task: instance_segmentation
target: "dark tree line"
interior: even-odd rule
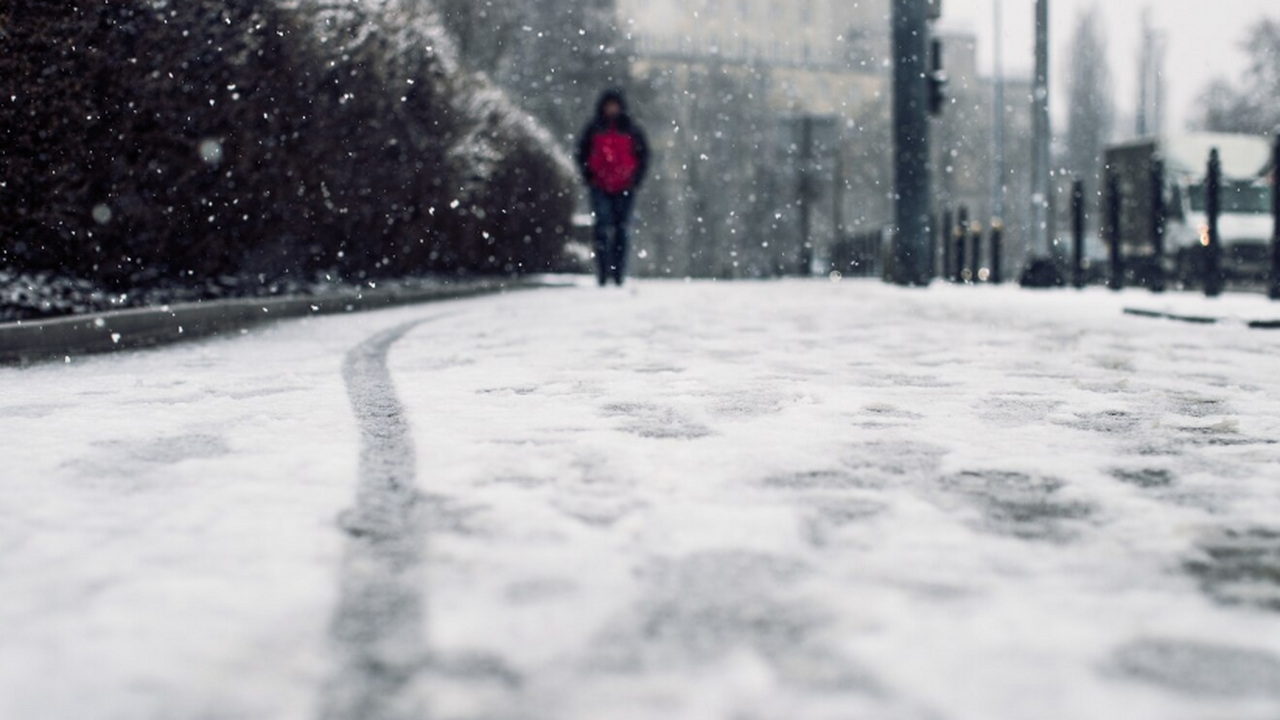
[[[461,70],[432,7],[415,3],[305,5],[296,10],[256,0],[193,0],[162,4],[146,0],[0,1],[0,266],[58,270],[116,285],[250,272],[305,274],[329,270],[356,277],[442,272],[507,273],[548,269],[559,264],[573,204],[571,169],[545,131],[521,114],[486,80]]]

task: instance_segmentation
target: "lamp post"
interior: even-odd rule
[[[993,111],[993,200],[992,205],[993,223],[1003,226],[1006,197],[1005,185],[1006,179],[1005,142],[1005,86],[1003,56],[1003,17],[1001,0],[994,0],[994,27],[995,77]]]
[[[1051,123],[1049,103],[1049,0],[1036,0],[1036,24],[1035,69],[1033,95],[1033,119],[1034,145],[1032,175],[1032,240],[1034,253],[1043,258],[1057,259],[1054,250],[1050,245],[1050,220],[1049,216]]]

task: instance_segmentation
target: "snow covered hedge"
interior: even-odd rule
[[[147,281],[246,273],[305,274],[331,269],[356,277],[438,272],[511,273],[553,269],[560,261],[574,201],[572,165],[544,132],[485,80],[463,71],[433,7],[423,0],[261,2],[257,0],[82,0],[55,2],[32,0],[0,8],[0,264],[24,270],[52,269],[119,286]]]

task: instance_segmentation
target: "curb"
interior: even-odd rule
[[[1223,319],[1214,317],[1181,315],[1155,311],[1133,308],[1124,308],[1124,315],[1156,319],[1164,319],[1193,324],[1209,325],[1220,324]]]
[[[117,311],[0,325],[0,365],[28,364],[74,357],[154,347],[244,330],[251,327],[287,319],[368,311],[412,304],[449,300],[527,289],[554,287],[550,284],[534,281],[483,281],[460,286],[408,291],[373,291],[326,297],[289,297],[236,299]]]
[[[1226,318],[1207,316],[1184,315],[1134,308],[1124,308],[1124,314],[1130,316],[1168,320],[1192,324],[1205,325],[1223,325],[1236,324],[1235,322]],[[1251,329],[1266,330],[1280,330],[1280,320],[1248,321],[1239,323]]]

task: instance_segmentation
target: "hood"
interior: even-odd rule
[[[625,94],[622,90],[616,88],[605,91],[601,96],[596,107],[596,116],[597,120],[604,120],[604,107],[611,102],[616,102],[621,106],[624,118],[629,115],[629,111]]]

